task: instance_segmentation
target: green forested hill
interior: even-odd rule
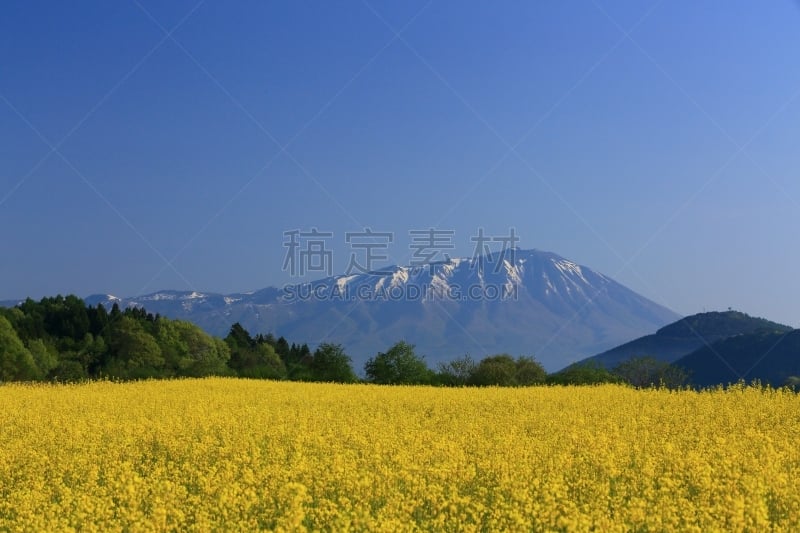
[[[253,337],[238,324],[234,324],[225,340],[211,336],[194,324],[151,314],[141,308],[131,307],[121,310],[116,304],[108,312],[103,305],[88,306],[77,296],[57,296],[37,302],[29,299],[11,308],[0,308],[0,381],[54,380],[69,381],[96,378],[134,379],[189,376],[228,375],[264,378],[339,381],[354,381],[356,377],[351,367],[349,358],[338,345],[321,344],[313,354],[306,345],[291,345],[282,337],[260,335]]]
[[[585,359],[581,363],[592,362],[610,369],[625,361],[638,357],[648,356],[667,363],[672,363],[705,345],[710,344],[729,337],[761,331],[787,332],[793,330],[788,326],[780,324],[762,318],[752,317],[739,311],[726,311],[724,312],[708,312],[685,317],[660,329],[656,333],[639,338],[592,357]]]
[[[690,384],[702,387],[736,382],[741,379],[749,382],[756,380],[775,386],[785,385],[792,376],[800,376],[800,329],[787,332],[771,331],[761,331],[756,333],[731,337],[719,341],[710,346],[705,346],[676,361],[674,365],[687,370]]]

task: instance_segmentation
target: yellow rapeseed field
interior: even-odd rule
[[[73,385],[0,385],[0,531],[142,531],[365,530],[526,531],[796,531],[800,522],[800,398],[791,392],[738,387],[727,391],[701,392],[632,389],[619,386],[460,389],[291,383],[217,379]]]

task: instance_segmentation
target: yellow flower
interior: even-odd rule
[[[487,531],[792,531],[800,521],[800,399],[791,391],[743,387],[705,392],[630,389],[622,386],[458,389],[291,383],[215,378],[211,379],[75,385],[2,385],[0,398],[0,531],[347,531]]]

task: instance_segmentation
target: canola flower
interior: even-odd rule
[[[380,531],[796,531],[800,522],[800,397],[789,391],[743,387],[705,392],[630,389],[622,386],[459,389],[292,383],[213,378],[194,380],[68,385],[0,385],[0,531]]]

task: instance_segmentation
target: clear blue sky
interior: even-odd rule
[[[550,250],[600,271],[682,314],[729,307],[799,326],[800,136],[800,10],[795,2],[710,1],[340,2],[140,2],[4,2],[0,21],[0,299],[61,293],[134,295],[166,288],[224,292],[250,290],[293,280],[283,269],[285,230],[313,228],[333,232],[334,272],[344,270],[350,255],[343,234],[365,228],[396,233],[391,262],[408,262],[409,230],[435,228],[454,231],[455,255],[472,255],[470,237],[481,227],[494,236],[515,228],[522,247]]]

